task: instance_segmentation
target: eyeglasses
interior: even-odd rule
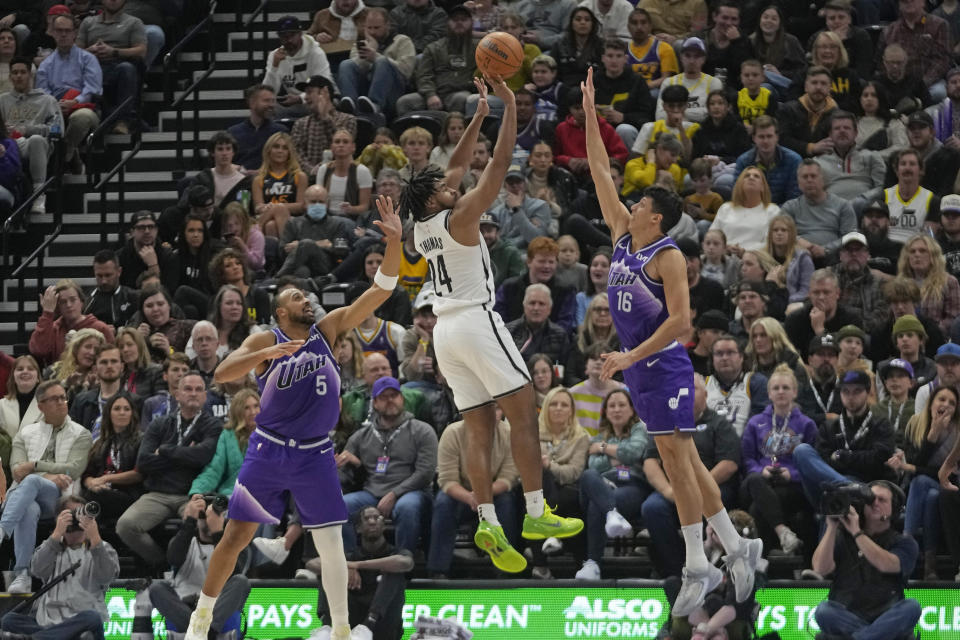
[[[52,396],[48,396],[41,400],[38,400],[38,403],[47,403],[51,402],[56,403],[67,403],[67,396],[62,394],[60,395]]]
[[[155,224],[150,224],[142,225],[138,224],[133,226],[133,229],[139,231],[146,231],[155,230],[158,226]]]

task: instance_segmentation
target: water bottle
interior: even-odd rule
[[[62,136],[62,131],[59,122],[55,122],[50,126],[49,133],[49,137],[50,141],[59,141]]]

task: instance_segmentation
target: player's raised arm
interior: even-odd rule
[[[318,327],[328,339],[330,345],[341,334],[356,327],[390,297],[397,282],[401,256],[402,238],[402,224],[396,211],[392,198],[381,195],[377,200],[377,206],[381,218],[373,222],[383,233],[387,241],[384,259],[375,276],[373,285],[350,305],[333,311],[320,320]]]
[[[496,96],[504,102],[505,109],[492,158],[478,180],[477,186],[461,197],[454,207],[450,217],[450,231],[456,240],[459,233],[472,236],[479,232],[479,218],[489,207],[498,196],[511,162],[516,143],[517,129],[515,96],[500,76],[493,78],[485,76],[486,81],[490,83]]]
[[[581,83],[585,119],[587,158],[603,218],[611,232],[612,241],[615,243],[620,236],[626,233],[629,222],[629,212],[620,200],[614,183],[609,171],[609,157],[602,140],[597,119],[593,78],[593,67],[588,70],[586,81]]]
[[[451,155],[445,175],[444,182],[453,189],[458,190],[465,174],[469,171],[469,167],[483,121],[490,112],[487,97],[487,87],[482,78],[473,78],[478,90],[479,98],[476,112],[468,125]]]
[[[216,368],[214,374],[214,382],[221,383],[234,381],[242,378],[248,374],[251,370],[260,369],[262,365],[270,360],[293,354],[304,344],[304,340],[292,340],[277,344],[275,334],[269,330],[248,336],[239,347],[228,355]]]

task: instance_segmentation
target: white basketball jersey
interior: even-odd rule
[[[888,231],[888,239],[904,244],[914,235],[923,231],[923,227],[928,215],[933,193],[921,186],[909,201],[905,201],[901,198],[898,186],[895,185],[884,190],[885,201],[888,206],[890,214],[890,225]]]
[[[469,306],[481,306],[492,309],[495,289],[490,259],[486,244],[478,231],[478,246],[464,246],[453,239],[448,230],[448,220],[452,210],[448,209],[416,223],[414,230],[414,238],[417,250],[424,256],[428,264],[428,278],[432,283],[436,297],[433,307],[434,313],[439,316],[448,311]]]

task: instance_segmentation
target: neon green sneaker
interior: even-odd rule
[[[508,543],[501,526],[494,526],[484,521],[480,521],[477,531],[474,537],[475,544],[483,551],[489,554],[495,567],[505,572],[514,573],[522,572],[527,566],[527,560]]]
[[[582,530],[584,525],[582,520],[575,518],[567,518],[554,515],[549,505],[544,505],[544,514],[538,518],[534,518],[526,514],[523,522],[522,537],[531,540],[542,540],[550,537],[563,538],[574,536]]]

